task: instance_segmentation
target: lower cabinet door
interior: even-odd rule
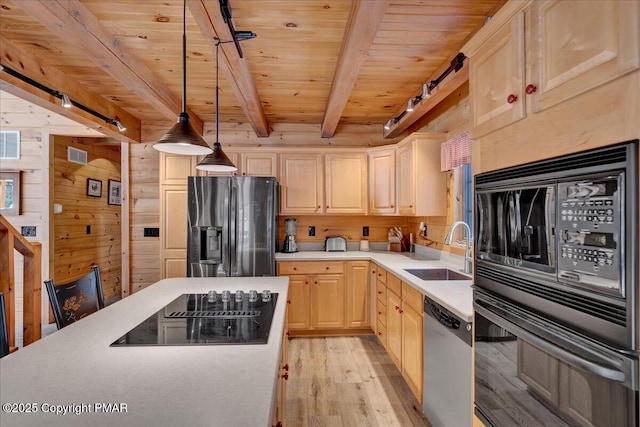
[[[343,328],[345,325],[345,292],[344,275],[340,274],[327,274],[321,275],[311,276],[311,300],[312,304],[311,317],[311,325],[313,328],[326,329]]]
[[[405,303],[401,314],[402,320],[402,374],[418,401],[422,404],[423,376],[423,316]]]
[[[402,317],[401,299],[393,292],[387,289],[387,352],[397,367],[402,370],[401,364],[402,360]]]
[[[309,303],[310,301],[311,277],[306,275],[289,276],[288,302],[288,328],[292,330],[309,329],[310,325],[310,308]]]

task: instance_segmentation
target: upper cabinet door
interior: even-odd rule
[[[174,154],[170,154],[162,152],[160,155],[160,183],[163,185],[182,185],[186,187],[187,183],[187,177],[195,174],[196,157],[181,155]]]
[[[414,161],[414,142],[409,142],[399,148],[396,155],[398,183],[397,187],[398,191],[398,205],[400,215],[415,215],[416,211],[415,204],[415,184]]]
[[[323,154],[281,153],[280,170],[280,189],[281,197],[280,214],[318,214],[323,213],[324,194],[323,193]]]
[[[640,8],[638,1],[553,1],[533,1],[530,7],[531,18],[530,39],[531,48],[530,75],[527,81],[528,93],[535,87],[537,93],[531,97],[531,112],[543,110],[634,70],[640,66],[640,36],[639,32]]]
[[[396,189],[395,148],[386,150],[369,152],[369,213],[374,214],[383,214],[392,215],[397,212],[396,205]]]
[[[524,34],[524,12],[519,12],[512,20],[498,31],[478,49],[478,52],[470,59],[470,85],[472,105],[473,137],[477,138],[515,122],[525,117],[525,103],[523,97],[523,84],[525,73]]]
[[[345,153],[343,154],[325,154],[325,169],[326,191],[325,196],[326,202],[325,213],[330,214],[367,214],[367,157],[365,153]]]
[[[277,153],[268,153],[246,152],[242,154],[242,161],[241,176],[257,176],[268,177],[270,176],[278,178],[277,171]]]

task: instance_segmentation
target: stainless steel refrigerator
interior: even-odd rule
[[[271,276],[275,276],[276,270],[275,256],[277,237],[277,180],[273,177],[209,177],[189,176],[188,181],[188,221],[187,254],[187,276],[192,277]]]

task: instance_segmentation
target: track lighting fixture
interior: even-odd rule
[[[417,104],[431,96],[431,91],[447,77],[452,71],[457,72],[464,66],[464,61],[467,57],[462,53],[458,53],[451,62],[449,67],[436,79],[422,85],[422,93],[415,96],[408,100],[406,109],[397,116],[387,121],[383,127],[385,131],[390,130],[392,124],[397,124],[406,114],[414,111]]]
[[[66,93],[62,93],[61,96],[61,106],[65,108],[69,108],[73,107],[73,105],[69,97]]]
[[[0,65],[0,72],[4,72],[50,95],[60,99],[60,104],[62,107],[69,108],[75,107],[107,123],[108,124],[116,126],[120,132],[125,132],[127,129],[121,122],[119,117],[117,115],[114,120],[76,101],[72,101],[67,94],[48,87],[8,67]]]

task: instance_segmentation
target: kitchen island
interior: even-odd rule
[[[200,426],[267,426],[271,424],[279,367],[289,279],[277,277],[243,278],[175,278],[162,280],[0,360],[0,426],[65,425],[118,426],[169,425]],[[221,292],[226,289],[232,291],[269,290],[278,296],[267,344],[228,345],[132,346],[110,347],[113,342],[182,294],[193,293]]]

